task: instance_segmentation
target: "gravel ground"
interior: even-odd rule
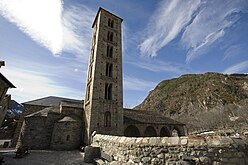
[[[4,165],[92,165],[88,163],[84,163],[83,160],[84,154],[79,151],[58,151],[38,150],[31,150],[30,153],[22,158],[13,158],[15,157],[15,153],[13,152],[6,153],[1,153],[1,156],[3,156],[5,161]]]

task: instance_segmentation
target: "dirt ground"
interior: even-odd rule
[[[13,158],[15,157],[15,153],[13,152],[0,152],[0,155],[4,157],[4,159],[5,163],[2,165],[91,165],[88,163],[84,163],[83,160],[84,154],[79,151],[57,151],[39,150],[31,150],[30,153],[22,158]]]

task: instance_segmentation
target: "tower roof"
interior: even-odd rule
[[[46,106],[59,106],[59,104],[63,101],[73,102],[78,103],[83,103],[83,101],[82,100],[78,100],[66,98],[59,97],[53,96],[50,96],[46,97],[30,101],[28,101],[21,104],[25,104],[37,105]]]
[[[100,11],[104,11],[110,14],[115,17],[116,17],[121,20],[122,23],[123,19],[116,15],[100,7],[99,8],[99,9],[94,20],[93,24],[92,25],[92,29],[97,19],[100,12]]]

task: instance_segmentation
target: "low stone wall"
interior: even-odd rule
[[[101,147],[102,151],[108,154],[113,156],[114,160],[118,162],[118,164],[127,164],[125,163],[133,164],[137,163],[148,164],[171,164],[175,165],[180,164],[212,164],[217,165],[221,164],[230,165],[244,165],[248,164],[248,147],[246,143],[240,139],[223,136],[195,137],[150,137],[143,138],[123,137],[98,134],[94,136],[92,145]]]

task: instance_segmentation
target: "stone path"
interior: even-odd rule
[[[15,157],[15,153],[14,152],[4,153],[0,153],[3,157],[4,155],[5,164],[3,165],[91,165],[91,164],[83,162],[84,153],[82,153],[79,151],[58,151],[38,150],[31,150],[29,154],[22,158],[17,159],[13,158]]]

